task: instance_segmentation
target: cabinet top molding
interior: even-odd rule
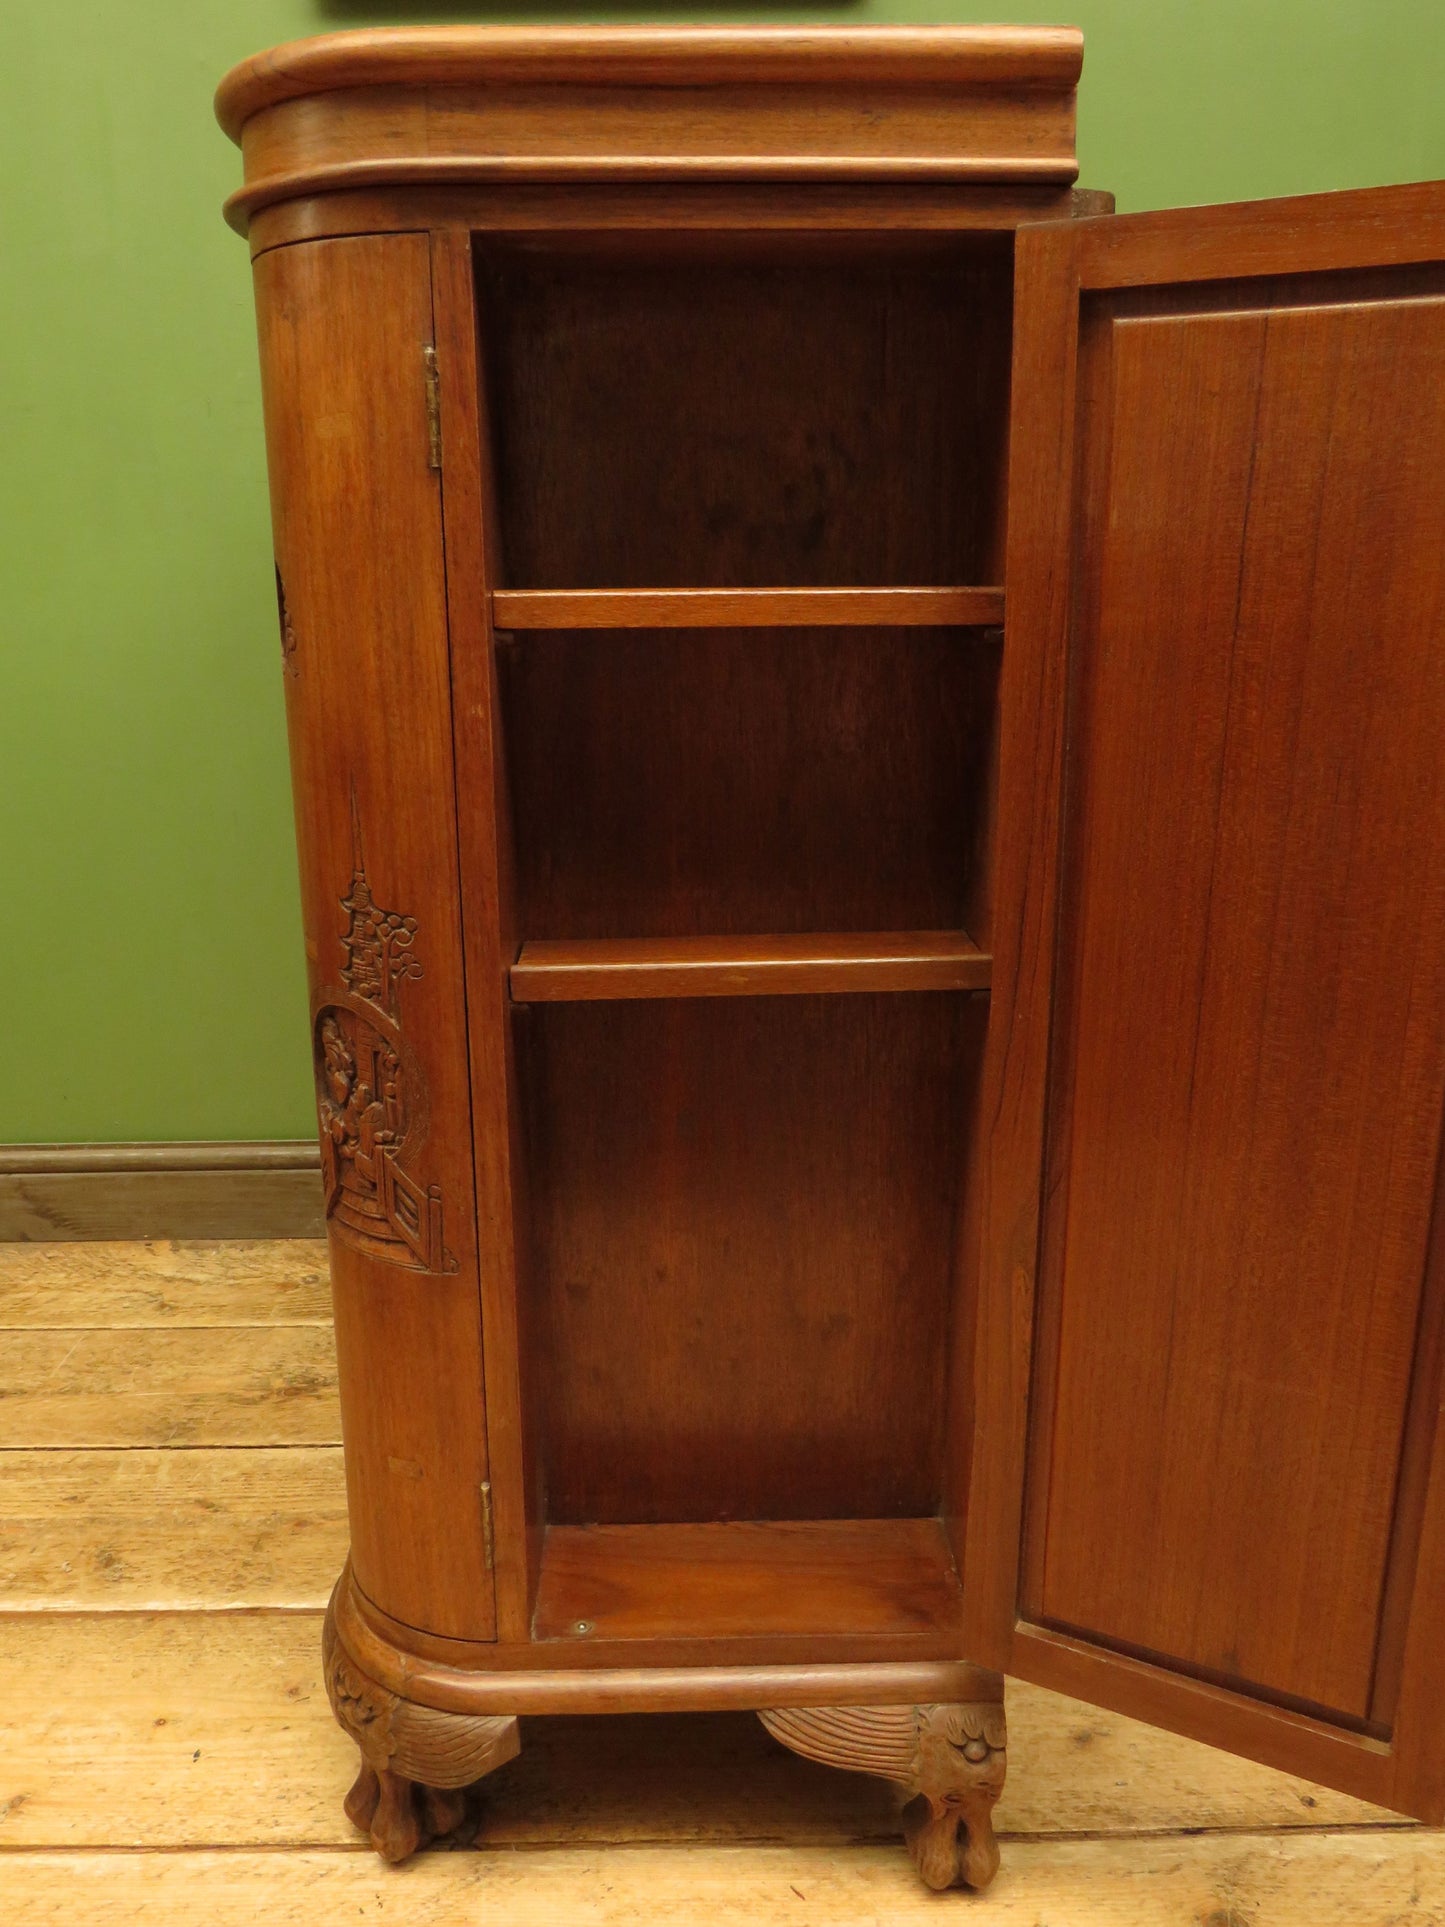
[[[742,179],[950,181],[1065,187],[1075,179],[1075,91],[1082,64],[1083,35],[1070,27],[941,26],[859,28],[598,26],[594,27],[449,27],[345,32],[291,43],[252,57],[226,75],[216,94],[216,117],[244,152],[245,187],[227,203],[227,219],[243,232],[255,209],[286,199],[346,188],[523,181]]]

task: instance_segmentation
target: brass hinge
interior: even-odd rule
[[[494,1538],[492,1489],[489,1480],[480,1483],[480,1500],[484,1547],[484,1557],[486,1569],[492,1571],[494,1564]]]
[[[442,467],[442,437],[440,407],[440,387],[437,354],[434,346],[426,345],[423,349],[428,439],[428,468],[439,472]]]

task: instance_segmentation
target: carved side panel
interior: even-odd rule
[[[491,1476],[487,1448],[442,509],[438,473],[429,467],[423,345],[433,338],[430,238],[410,233],[339,237],[265,251],[255,263],[283,654],[296,672],[283,677],[292,764],[313,1062],[323,1156],[353,1559],[358,1582],[381,1608],[407,1624],[453,1638],[494,1637],[493,1579],[479,1494]]]
[[[417,919],[378,905],[367,879],[358,808],[352,792],[353,870],[349,892],[339,903],[347,918],[340,983],[315,1013],[313,1032],[326,1213],[333,1230],[373,1257],[429,1271],[457,1269],[444,1248],[442,1190],[406,1169],[426,1134],[427,1100],[423,1074],[403,1035],[400,1007],[401,984],[423,974],[416,950]]]

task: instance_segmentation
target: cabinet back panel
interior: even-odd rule
[[[504,581],[527,587],[706,587],[973,583],[998,580],[997,527],[1008,389],[1011,256],[1006,241],[947,260],[739,261],[678,256],[652,261],[506,250],[481,253],[478,292],[494,414]]]
[[[1083,527],[1068,728],[1068,786],[1037,1390],[1026,1542],[1026,1609],[1033,1615],[1207,1675],[1367,1719],[1390,1559],[1395,1492],[1411,1418],[1411,1371],[1439,1158],[1445,1045],[1445,503],[1445,301],[1262,296],[1247,289],[1120,298],[1086,320],[1081,377]]]
[[[971,630],[752,630],[531,635],[505,653],[504,688],[516,835],[521,926],[528,939],[779,933],[813,930],[962,928],[986,942],[986,848],[998,647]]]
[[[558,1523],[925,1516],[936,1511],[963,1083],[976,1074],[986,1012],[983,999],[922,994],[573,1005],[534,1009],[516,1019],[529,1144],[533,1241],[530,1287],[536,1294],[549,1518]]]

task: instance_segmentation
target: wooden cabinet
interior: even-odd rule
[[[516,1752],[518,1714],[750,1706],[797,1751],[903,1783],[910,1848],[926,1881],[986,1885],[1005,1755],[1001,1672],[1009,1670],[1437,1821],[1445,1814],[1445,1491],[1440,1180],[1445,1044],[1445,194],[1439,185],[1121,219],[1071,185],[1079,37],[1068,29],[466,29],[345,34],[263,55],[227,77],[217,105],[247,164],[231,213],[253,250],[354,1545],[327,1624],[332,1701],[364,1758],[348,1809],[390,1858],[467,1822],[467,1786]]]

